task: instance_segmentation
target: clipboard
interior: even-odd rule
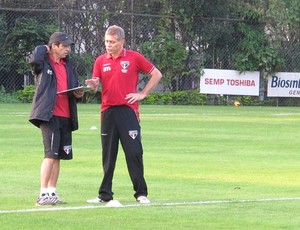
[[[77,87],[65,90],[58,92],[56,93],[59,94],[67,94],[74,91],[79,90],[83,91],[84,92],[88,92],[92,89],[91,88],[90,86],[80,86],[78,87]]]

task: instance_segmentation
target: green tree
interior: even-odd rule
[[[174,34],[165,30],[165,28],[161,28],[157,36],[151,41],[146,42],[141,46],[141,50],[143,54],[156,64],[156,66],[162,71],[163,75],[162,83],[169,88],[170,91],[174,91],[178,90],[178,82],[179,78],[183,75],[184,65],[184,61],[187,55],[185,48],[181,42],[175,39]]]
[[[0,15],[0,21],[1,27],[6,29],[5,30],[0,38],[1,45],[0,48],[0,83],[5,82],[5,87],[8,92],[17,90],[22,88],[23,75],[31,70],[25,60],[26,55],[38,44],[43,44],[47,43],[51,32],[55,31],[56,29],[54,17],[51,13],[45,16],[45,14],[39,14],[15,11],[6,11]]]
[[[264,10],[265,14],[265,18],[266,24],[265,31],[268,41],[271,45],[273,47],[279,51],[280,55],[285,61],[285,66],[281,71],[289,71],[293,72],[300,71],[300,58],[298,54],[300,53],[300,1],[298,0],[275,0],[271,1],[262,1],[261,4]]]
[[[41,44],[47,44],[50,36],[53,32],[57,30],[57,26],[52,24],[49,25],[41,24],[37,19],[24,17],[16,20],[14,28],[10,32],[7,37],[7,41],[5,45],[6,47],[5,51],[7,56],[7,59],[11,67],[13,63],[17,63],[15,70],[17,74],[23,74],[29,70],[30,68],[26,60],[26,55],[33,50],[36,45]]]
[[[230,50],[232,45],[232,35],[234,27],[226,20],[229,16],[228,0],[218,0],[206,1],[202,0],[198,1],[188,0],[185,1],[178,1],[178,4],[174,4],[174,14],[179,17],[177,29],[182,36],[182,40],[189,52],[189,54],[198,60],[198,67],[203,64],[207,68],[230,68]],[[202,62],[199,62],[200,58]]]
[[[283,65],[283,61],[278,52],[278,48],[275,44],[271,44],[268,40],[265,31],[265,20],[264,22],[265,15],[261,7],[256,5],[244,4],[237,7],[232,7],[234,12],[241,20],[236,27],[236,32],[237,36],[241,38],[238,44],[238,48],[234,54],[234,68],[241,71],[258,71],[256,70],[264,71],[267,73],[272,73],[277,71],[281,69]]]

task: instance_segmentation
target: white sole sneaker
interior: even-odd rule
[[[140,196],[136,199],[137,201],[138,202],[142,204],[150,204],[150,200],[145,196]]]
[[[53,194],[55,195],[51,195],[50,194],[49,199],[53,204],[66,204],[66,202],[61,200],[60,199],[57,195]]]
[[[45,196],[39,196],[35,204],[35,206],[51,206],[56,204],[54,203],[50,200],[50,199],[48,195],[43,195]]]
[[[90,199],[85,202],[89,203],[102,203],[106,202],[101,199],[97,197],[97,198],[94,199]]]

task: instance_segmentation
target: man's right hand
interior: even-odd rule
[[[89,79],[85,80],[85,84],[90,87],[91,87],[91,91],[94,93],[96,93],[98,89],[99,81],[99,79],[97,78],[91,78],[93,79]]]

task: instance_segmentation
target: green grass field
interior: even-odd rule
[[[184,106],[141,106],[141,120],[144,149],[145,172],[151,205],[142,207],[134,200],[132,186],[127,171],[123,152],[120,148],[113,184],[114,198],[124,204],[123,208],[106,208],[105,204],[89,205],[85,201],[96,196],[102,177],[100,143],[99,105],[78,105],[80,129],[73,133],[74,160],[62,162],[60,178],[57,189],[60,197],[69,203],[48,208],[33,206],[39,191],[39,171],[43,156],[43,149],[40,131],[28,122],[30,104],[0,104],[0,219],[1,229],[159,229],[299,229],[300,223],[300,113],[299,108],[283,107]],[[96,126],[97,130],[90,128]]]

